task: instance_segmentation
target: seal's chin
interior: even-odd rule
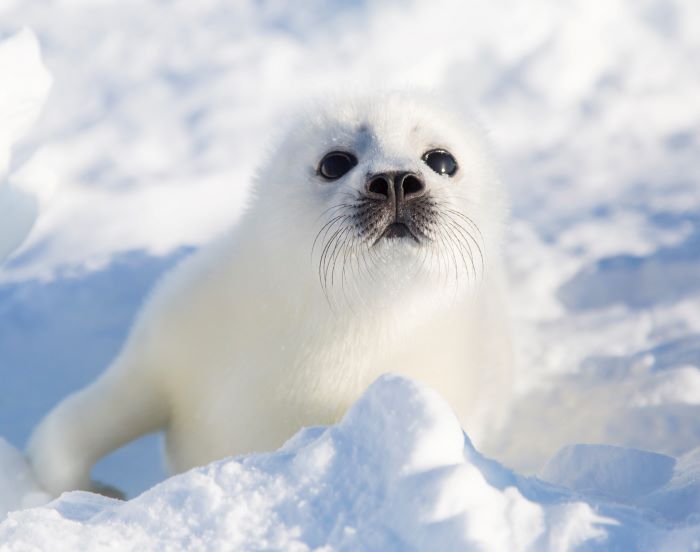
[[[380,236],[375,243],[375,245],[379,242],[385,240],[411,240],[418,244],[421,242],[405,223],[401,222],[393,222],[387,226],[383,233]]]

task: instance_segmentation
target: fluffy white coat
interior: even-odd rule
[[[480,432],[502,420],[510,391],[510,343],[503,288],[499,244],[505,207],[501,187],[477,125],[456,123],[455,118],[424,101],[404,94],[391,94],[368,100],[333,102],[302,114],[260,168],[250,208],[230,232],[184,261],[163,279],[140,314],[120,354],[97,382],[65,399],[38,425],[27,449],[38,480],[51,493],[91,486],[89,471],[97,459],[142,434],[165,429],[168,466],[174,472],[230,455],[275,449],[303,426],[333,423],[377,376],[385,372],[401,373],[431,385],[446,397],[477,442]],[[407,239],[390,239],[337,254],[333,265],[323,263],[323,249],[330,237],[322,231],[349,198],[363,192],[367,175],[389,170],[411,171],[423,177],[430,195],[473,221],[469,259],[449,244],[462,236],[454,230],[433,243],[420,246]],[[353,151],[359,164],[338,181],[327,182],[316,173],[323,154],[336,149]],[[433,172],[421,159],[426,150],[439,147],[451,151],[460,166],[453,178]]]

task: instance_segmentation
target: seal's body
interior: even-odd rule
[[[90,487],[89,469],[101,456],[142,434],[165,428],[168,465],[175,472],[229,455],[277,448],[303,426],[333,423],[380,373],[397,372],[430,384],[446,397],[475,439],[502,419],[510,390],[510,346],[498,249],[504,208],[500,187],[476,127],[456,125],[446,114],[415,99],[395,94],[376,99],[332,104],[301,117],[260,171],[251,206],[234,229],[183,262],[161,282],[140,315],[120,355],[95,383],[64,400],[42,421],[31,438],[28,452],[39,482],[51,492]]]

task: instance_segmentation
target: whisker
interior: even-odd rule
[[[388,260],[379,254],[384,250],[375,246],[390,219],[391,214],[385,204],[364,196],[358,192],[344,192],[342,201],[325,209],[321,215],[328,218],[315,235],[311,250],[312,259],[316,256],[319,249],[317,272],[323,292],[331,306],[342,300],[350,307],[366,304],[366,283],[377,281],[377,268],[386,264]],[[483,277],[485,268],[485,242],[482,232],[476,222],[449,202],[432,196],[426,196],[411,204],[412,219],[408,224],[410,230],[420,242],[420,249],[404,269],[406,277],[413,278],[426,271],[437,272],[437,279],[445,285],[454,285],[454,292],[458,291],[460,278],[477,281]],[[330,291],[334,288],[339,288],[337,297]]]
[[[343,246],[344,244],[343,240],[347,234],[350,228],[345,227],[340,235],[336,241],[336,243],[330,256],[330,260],[329,264],[332,263],[332,266],[330,271],[331,279],[331,285],[334,285],[335,281],[336,264],[337,264],[338,257],[342,251]]]
[[[450,228],[452,232],[460,235],[463,239],[457,238],[458,244],[466,248],[467,254],[469,258],[469,265],[464,257],[463,258],[465,269],[468,271],[470,264],[475,281],[478,276],[474,261],[474,257],[470,246],[468,237],[470,236],[469,232],[456,222],[448,215],[445,218],[446,225]],[[462,247],[460,247],[460,251],[462,251]]]
[[[466,220],[470,221],[471,225],[476,231],[480,235],[481,240],[477,240],[475,236],[465,228],[459,225],[464,231],[467,237],[476,247],[478,251],[481,265],[481,272],[483,276],[485,269],[485,260],[484,256],[485,244],[482,233],[473,221],[461,213],[455,212],[452,214],[461,215],[465,221]],[[479,245],[479,241],[481,241],[482,245]],[[457,223],[453,218],[453,222]]]
[[[339,229],[335,230],[330,239],[326,242],[319,261],[319,279],[327,299],[328,299],[328,292],[327,294],[328,286],[327,274],[328,252],[344,228]]]
[[[312,245],[311,252],[311,256],[313,259],[313,254],[317,243],[322,233],[324,233],[322,240],[324,240],[334,224],[341,220],[346,218],[346,215],[338,215],[329,221],[320,229],[315,238]]]
[[[467,274],[469,274],[469,265],[464,255],[463,246],[464,245],[460,239],[460,235],[455,227],[453,221],[448,218],[445,219],[446,224],[445,226],[446,230],[450,233],[452,242],[462,259]],[[472,256],[473,255],[468,254],[470,259],[473,273],[475,280],[477,276]]]

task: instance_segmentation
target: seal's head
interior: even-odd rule
[[[338,102],[311,110],[295,124],[260,175],[259,186],[274,188],[258,195],[268,199],[266,220],[277,229],[272,234],[284,239],[302,240],[312,255],[316,276],[326,291],[354,282],[375,282],[374,286],[398,289],[405,283],[439,278],[452,283],[472,283],[482,278],[490,256],[495,253],[504,208],[499,184],[478,126],[471,121],[463,122],[424,99],[402,94],[389,94],[377,98]],[[289,211],[301,212],[302,216],[290,220]]]

